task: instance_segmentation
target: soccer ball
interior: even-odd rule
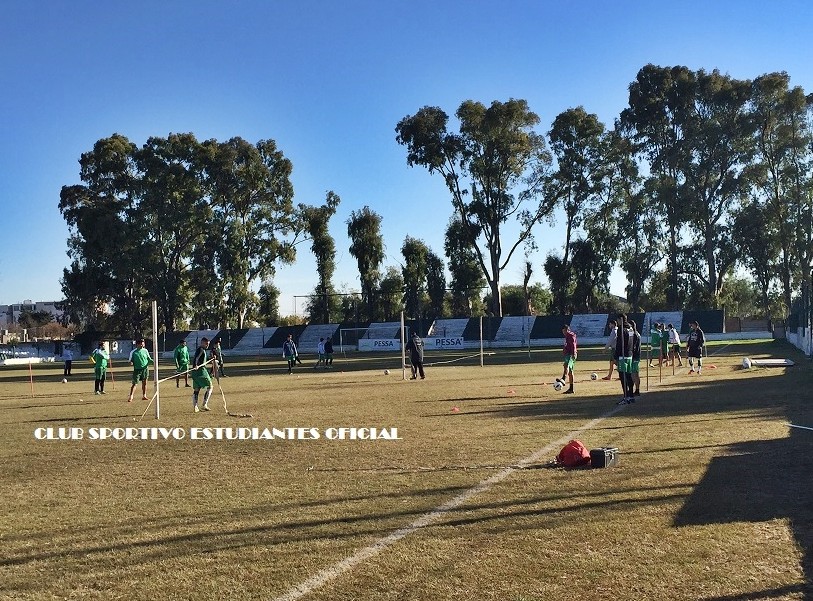
[[[65,378],[63,378],[62,381],[62,383],[66,383],[69,381]]]
[[[389,375],[390,372],[389,369],[385,369],[384,372],[385,375]]]
[[[563,382],[561,380],[557,379],[554,383],[553,386],[556,391],[558,391],[562,390],[563,386]]]
[[[597,373],[593,372],[590,377],[591,377],[591,380],[595,381],[596,379],[597,381],[598,377]]]

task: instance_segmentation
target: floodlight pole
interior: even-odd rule
[[[406,378],[406,337],[405,322],[404,313],[402,310],[400,319],[401,323],[401,340],[402,362],[402,378],[405,382]]]
[[[152,301],[152,321],[154,366],[153,371],[154,375],[155,397],[155,418],[156,420],[160,419],[160,414],[159,373],[158,369],[159,365],[158,344],[157,307],[157,301]]]

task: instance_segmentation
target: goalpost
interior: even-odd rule
[[[347,347],[351,347],[350,351],[359,349],[359,341],[370,338],[370,326],[366,327],[353,327],[339,328],[339,351],[346,358]],[[406,380],[406,372],[408,368],[406,347],[410,339],[411,328],[406,322],[405,313],[401,310],[398,328],[398,338],[397,343],[400,347],[401,354],[402,376]],[[484,356],[495,354],[491,352],[486,352],[485,347],[483,325],[483,316],[479,317],[479,347],[474,355],[429,363],[424,365],[440,365],[478,357],[480,366],[484,366]],[[386,341],[394,340],[390,335],[386,337]],[[530,354],[530,335],[528,341],[528,349]],[[397,326],[392,322],[386,322],[390,326]],[[434,346],[430,348],[437,350]]]

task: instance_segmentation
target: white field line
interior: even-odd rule
[[[480,482],[457,496],[420,516],[411,523],[379,539],[348,557],[321,571],[277,597],[272,601],[294,601],[301,598],[351,569],[358,564],[374,556],[417,530],[433,524],[439,520],[447,513],[459,507],[475,496],[486,491],[494,485],[500,482],[516,471],[539,461],[554,451],[558,451],[562,446],[585,431],[590,430],[604,420],[623,410],[626,406],[616,406],[611,410],[552,442],[518,462],[515,466],[507,467]]]

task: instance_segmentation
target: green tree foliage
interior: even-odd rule
[[[257,320],[262,326],[271,327],[280,325],[280,313],[279,302],[280,290],[269,278],[263,282],[258,291],[259,303],[257,315]]]
[[[223,144],[211,140],[201,144],[190,134],[172,134],[166,138],[150,138],[141,149],[119,134],[98,141],[80,160],[81,185],[62,187],[59,207],[70,228],[71,267],[64,272],[62,285],[70,315],[88,325],[103,324],[125,336],[141,333],[149,323],[149,300],[158,299],[161,323],[168,330],[174,330],[178,320],[188,316],[197,326],[234,324],[241,328],[246,315],[257,308],[258,298],[249,288],[252,282],[272,274],[275,261],[293,261],[298,219],[292,204],[293,191],[289,179],[291,164],[270,140],[251,145],[237,137]],[[103,314],[110,308],[109,319]]]
[[[600,295],[605,295],[609,293],[608,281],[614,258],[606,253],[596,251],[596,247],[591,239],[577,239],[573,244],[572,272],[573,276],[573,306],[578,313],[589,313],[595,310]]]
[[[404,282],[402,273],[397,268],[390,266],[386,270],[381,280],[379,289],[381,313],[383,321],[392,321],[400,319],[400,314],[403,309],[404,287]]]
[[[442,259],[430,250],[426,260],[427,273],[426,271],[426,287],[429,300],[429,317],[434,319],[448,316],[448,312],[446,306],[446,288],[445,267]]]
[[[691,216],[687,221],[691,239],[697,255],[702,258],[696,263],[692,261],[684,267],[704,285],[707,296],[715,307],[726,276],[736,263],[736,252],[731,237],[730,213],[747,195],[750,185],[746,168],[753,156],[753,122],[747,109],[752,82],[736,80],[715,70],[709,73],[701,70],[694,74],[694,84],[687,93],[691,94],[692,107],[680,125],[685,132],[680,157],[680,167],[684,175],[678,196]]]
[[[59,208],[69,227],[69,255],[72,259],[71,266],[63,272],[62,286],[68,313],[75,319],[84,319],[83,325],[96,326],[106,322],[107,327],[127,336],[141,332],[149,319],[148,290],[145,286],[147,263],[146,251],[142,247],[142,239],[145,234],[141,212],[137,147],[123,136],[115,134],[111,137],[97,141],[92,151],[82,154],[79,161],[81,185],[66,186],[61,189]],[[107,306],[112,312],[107,320],[103,314]]]
[[[319,207],[315,207],[299,204],[299,212],[304,223],[304,228],[311,241],[311,249],[316,259],[318,282],[308,304],[309,322],[314,323],[330,323],[339,317],[338,305],[334,310],[335,292],[332,281],[336,266],[335,258],[336,254],[336,245],[328,227],[330,218],[335,214],[341,198],[330,190],[326,195],[325,203]]]
[[[573,312],[573,304],[572,297],[574,284],[572,279],[570,270],[565,264],[563,258],[552,253],[548,253],[543,264],[543,269],[546,275],[552,291],[552,299],[554,311],[561,314],[568,314]]]
[[[21,328],[32,329],[44,326],[54,321],[54,317],[49,311],[22,311],[18,317],[17,323]]]
[[[720,296],[720,308],[724,308],[726,315],[749,318],[765,317],[765,307],[760,301],[760,294],[756,288],[753,281],[747,278],[734,275],[728,279],[726,286]]]
[[[445,234],[444,249],[451,276],[450,286],[451,294],[451,314],[460,317],[469,317],[483,314],[482,301],[482,290],[486,284],[484,276],[473,247],[473,243],[468,237],[468,231],[457,216],[453,216],[448,223]]]
[[[543,137],[532,130],[540,121],[524,100],[512,99],[504,103],[495,101],[488,107],[478,102],[467,100],[461,104],[456,113],[459,124],[459,134],[448,131],[448,115],[439,107],[423,107],[414,115],[403,118],[396,126],[397,142],[407,147],[407,163],[411,166],[419,165],[442,176],[451,195],[453,210],[467,232],[466,240],[470,241],[483,274],[492,292],[492,313],[501,316],[500,275],[519,246],[532,240],[532,228],[551,212],[551,207],[540,192],[544,173],[550,161]],[[503,240],[503,228],[510,220],[519,222],[519,233],[513,243]]]
[[[379,314],[377,304],[376,292],[381,276],[380,270],[384,259],[385,249],[381,232],[382,217],[365,205],[361,210],[353,211],[347,221],[348,233],[351,242],[350,253],[356,259],[360,276],[362,298],[366,305],[367,316],[370,321],[375,320]]]
[[[425,316],[426,306],[426,286],[429,256],[431,252],[425,243],[421,240],[406,236],[401,251],[404,261],[402,272],[404,284],[404,305],[407,318],[420,319]]]
[[[596,115],[588,113],[581,107],[565,111],[557,116],[549,133],[551,150],[557,167],[545,181],[545,194],[550,204],[562,207],[565,217],[565,236],[564,253],[559,261],[547,263],[548,269],[555,270],[551,282],[555,305],[563,314],[573,302],[572,294],[577,292],[581,295],[576,305],[586,306],[593,292],[584,291],[584,286],[591,285],[595,277],[606,276],[606,280],[595,283],[608,287],[609,270],[599,270],[597,261],[590,260],[590,265],[583,263],[576,269],[571,254],[574,234],[583,227],[591,226],[591,235],[596,237],[590,252],[596,255],[610,251],[617,246],[617,236],[606,236],[617,232],[613,210],[616,205],[616,190],[611,184],[612,168],[609,161],[611,138]],[[586,260],[585,248],[582,248],[581,260]]]
[[[202,143],[202,149],[205,156],[205,175],[210,192],[213,227],[210,241],[215,247],[216,268],[228,317],[241,329],[246,315],[251,308],[252,295],[249,287],[253,281],[273,276],[277,262],[286,264],[294,262],[296,237],[301,230],[301,222],[293,204],[293,187],[290,180],[292,164],[277,147],[273,140],[262,140],[253,145],[239,137],[222,143],[212,140]]]
[[[751,111],[755,127],[756,158],[751,168],[755,194],[755,199],[750,208],[757,211],[763,218],[765,231],[759,232],[761,237],[776,238],[775,243],[779,246],[775,263],[776,275],[780,282],[786,311],[790,309],[795,281],[804,280],[804,263],[809,261],[810,251],[806,250],[805,238],[810,239],[810,221],[805,219],[811,199],[813,135],[810,119],[810,109],[813,97],[806,96],[801,86],[791,88],[789,75],[785,72],[764,74],[752,82]],[[756,264],[765,263],[764,257],[749,257],[750,268],[762,290],[765,303],[766,284],[753,270]],[[765,249],[751,245],[744,238],[739,244],[746,256],[752,251],[763,253]],[[746,227],[742,232],[750,234],[750,227]]]
[[[679,296],[681,228],[687,219],[686,207],[679,197],[678,189],[686,181],[681,164],[681,149],[685,147],[685,131],[681,125],[686,121],[694,105],[695,74],[685,67],[660,67],[649,64],[638,72],[636,79],[629,87],[629,106],[621,112],[620,125],[646,162],[649,175],[646,188],[650,196],[653,216],[657,215],[663,222],[667,230],[668,249],[666,256],[669,272],[669,285],[666,292],[668,307],[679,308],[681,300]]]
[[[780,227],[774,220],[772,211],[767,205],[753,201],[740,208],[733,218],[732,239],[736,246],[741,263],[746,267],[754,279],[755,288],[758,292],[762,307],[763,314],[768,318],[772,318],[771,287],[777,273],[781,273],[781,248]]]
[[[196,245],[205,243],[205,232],[211,213],[201,202],[204,194],[201,184],[200,145],[192,134],[172,134],[166,138],[150,138],[142,148],[134,153],[138,177],[135,182],[138,193],[138,211],[142,219],[137,225],[139,234],[138,247],[143,270],[142,281],[148,295],[158,301],[160,319],[169,331],[176,330],[176,321],[183,315],[189,293],[188,260]]]
[[[503,299],[504,311],[504,316],[523,316],[528,315],[528,302],[526,299],[526,292],[530,299],[530,303],[534,310],[534,315],[544,315],[548,313],[550,309],[552,301],[552,294],[540,284],[530,284],[526,289],[520,285],[506,285],[502,287],[501,295]],[[490,294],[487,294],[484,299],[484,303],[489,307],[490,298]]]

